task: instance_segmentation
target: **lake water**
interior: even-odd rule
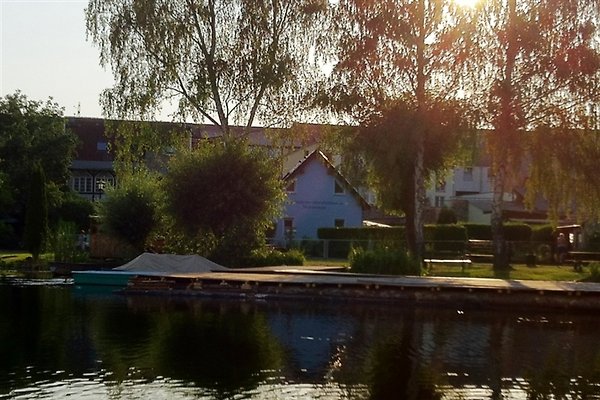
[[[304,300],[256,302],[149,296],[123,296],[100,290],[86,290],[68,285],[34,285],[24,282],[0,282],[0,399],[422,399],[577,399],[600,398],[600,316],[587,314],[527,313],[525,309],[508,312],[460,309],[447,306],[416,308],[408,304],[381,304],[319,303]]]

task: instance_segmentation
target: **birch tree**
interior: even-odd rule
[[[494,246],[494,268],[499,269],[509,268],[509,252],[503,233],[503,196],[513,188],[523,163],[528,161],[523,157],[532,131],[568,126],[573,120],[569,115],[576,113],[579,107],[598,94],[596,87],[590,83],[599,66],[598,52],[594,47],[599,2],[595,0],[491,0],[481,3],[478,18],[477,40],[480,52],[472,54],[478,61],[477,68],[487,107],[487,121],[492,130],[488,140],[492,161],[493,178],[492,227]]]
[[[283,107],[290,113],[301,109],[306,81],[310,79],[313,66],[311,55],[312,38],[319,16],[327,5],[323,0],[90,0],[86,12],[88,34],[100,50],[101,65],[111,67],[116,81],[114,87],[103,92],[102,101],[107,116],[122,118],[151,119],[154,113],[167,101],[176,105],[176,116],[183,120],[212,123],[220,127],[224,134],[229,134],[229,126],[235,123],[250,127],[258,118],[265,124],[282,123]]]
[[[402,125],[413,141],[389,140],[401,147],[389,146],[380,156],[389,158],[406,151],[402,146],[411,145],[410,153],[414,155],[408,176],[413,182],[400,184],[400,180],[405,180],[406,176],[398,176],[398,184],[392,187],[401,192],[402,188],[411,188],[411,204],[404,207],[407,212],[407,224],[412,232],[411,250],[420,259],[423,246],[423,210],[427,174],[424,167],[427,136],[436,130],[428,121],[428,113],[433,105],[456,99],[464,82],[462,71],[469,57],[470,39],[469,12],[448,1],[434,0],[387,0],[372,2],[356,0],[341,0],[333,9],[334,31],[337,39],[334,70],[333,103],[338,110],[349,115],[354,122],[363,123],[383,111],[391,109],[395,103],[403,102],[415,111],[411,126]],[[395,129],[388,135],[403,135],[402,131]],[[378,139],[385,141],[385,136]]]

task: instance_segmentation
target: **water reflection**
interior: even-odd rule
[[[0,293],[0,398],[44,398],[85,397],[95,399],[138,398],[221,398],[278,399],[282,398],[359,399],[525,398],[530,399],[570,398],[600,398],[600,349],[597,332],[599,317],[588,315],[536,314],[466,310],[421,308],[404,305],[317,303],[308,301],[251,303],[235,300],[215,300],[188,298],[126,297],[107,291],[84,291],[73,287],[1,285]]]

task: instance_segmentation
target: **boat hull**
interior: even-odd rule
[[[117,271],[110,270],[106,271],[73,271],[72,273],[75,286],[76,285],[90,285],[107,286],[126,287],[131,278],[138,275],[127,271]]]

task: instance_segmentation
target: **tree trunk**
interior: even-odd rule
[[[505,56],[504,75],[497,90],[500,106],[496,120],[492,147],[494,164],[494,182],[492,206],[491,226],[494,252],[494,259],[493,264],[494,270],[500,271],[509,269],[510,257],[509,250],[504,235],[502,209],[503,211],[503,198],[508,176],[508,168],[517,161],[515,146],[519,146],[517,124],[514,104],[516,96],[513,79],[516,58],[519,48],[517,26],[516,0],[507,0],[508,14],[506,23],[507,31],[507,44],[505,50]]]
[[[414,256],[419,262],[423,262],[424,246],[423,223],[423,207],[425,195],[424,178],[425,125],[426,117],[426,81],[425,66],[426,62],[425,55],[426,28],[425,24],[426,0],[422,0],[418,3],[419,35],[416,46],[417,64],[417,77],[416,93],[418,120],[418,125],[415,130],[416,149],[414,171],[414,221],[415,249]]]
[[[425,195],[424,194],[424,172],[423,168],[424,148],[424,138],[422,132],[417,139],[417,152],[415,158],[415,168],[414,179],[415,183],[414,194],[414,239],[415,241],[414,256],[420,263],[423,259],[424,249],[423,218],[423,207]]]
[[[509,268],[510,259],[507,244],[504,235],[503,218],[502,214],[504,190],[504,183],[506,176],[506,168],[504,164],[501,164],[497,169],[494,179],[492,206],[491,227],[492,233],[494,258],[493,259],[493,266],[494,270],[505,270]]]

